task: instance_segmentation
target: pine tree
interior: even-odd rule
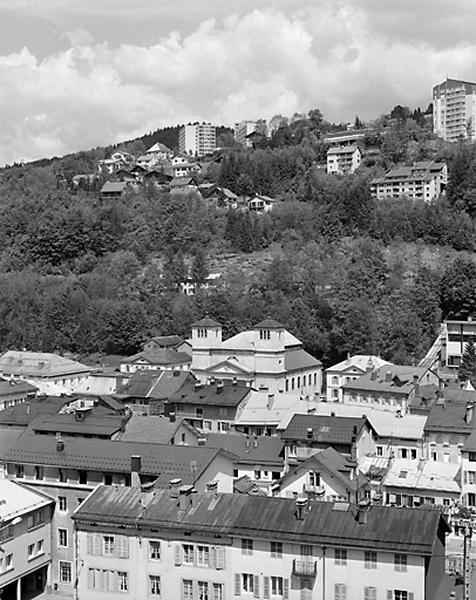
[[[191,275],[194,282],[199,286],[203,284],[205,280],[209,273],[208,270],[206,257],[202,249],[198,248],[197,252],[193,258],[191,268]]]
[[[462,360],[458,372],[458,376],[461,381],[472,381],[476,380],[476,348],[475,343],[471,341],[467,343],[463,353]]]

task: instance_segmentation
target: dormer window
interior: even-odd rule
[[[260,330],[260,340],[270,340],[270,330]]]

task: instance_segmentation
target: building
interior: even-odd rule
[[[333,146],[327,150],[327,174],[350,174],[354,173],[361,163],[362,156],[358,146],[350,145],[346,145],[342,146]]]
[[[11,378],[8,380],[0,379],[0,412],[8,408],[35,398],[38,390],[39,389],[25,381]]]
[[[436,85],[433,89],[433,129],[434,133],[449,142],[455,142],[462,139],[476,140],[476,83],[460,80],[447,78],[443,83]]]
[[[85,381],[90,376],[91,368],[68,358],[51,353],[47,353],[23,351],[15,351],[11,350],[4,353],[0,358],[0,376],[5,378],[29,380],[30,383],[40,382],[49,382],[74,391],[75,386]]]
[[[124,431],[120,433],[117,439],[121,441],[134,442],[144,442],[160,444],[185,445],[196,446],[201,436],[199,432],[189,425],[185,419],[168,418],[164,416],[148,415],[149,416],[133,415],[126,424]]]
[[[254,147],[252,142],[253,136],[250,135],[256,132],[261,136],[266,137],[267,132],[266,121],[261,121],[245,120],[234,124],[234,138],[237,143],[245,147],[250,148]]]
[[[277,203],[277,200],[268,196],[261,194],[256,194],[247,200],[247,207],[250,212],[264,213],[273,210]]]
[[[6,600],[13,599],[20,600],[33,597],[46,590],[49,579],[49,573],[51,565],[51,522],[54,506],[54,501],[42,493],[32,490],[25,486],[6,479],[0,479],[0,596]],[[64,572],[68,570],[68,565],[60,565]]]
[[[324,143],[334,147],[354,146],[356,145],[363,144],[366,135],[375,133],[375,131],[368,129],[351,129],[353,128],[343,131],[333,132],[324,137]]]
[[[222,276],[221,273],[209,273],[204,279],[202,283],[198,283],[192,276],[188,276],[185,280],[180,283],[180,289],[182,293],[188,296],[194,296],[198,288],[206,291],[210,289],[214,289],[218,287]]]
[[[165,348],[153,351],[142,351],[122,361],[120,367],[121,372],[130,373],[134,373],[139,370],[153,370],[186,371],[190,370],[191,357],[188,354],[170,349]]]
[[[169,159],[173,156],[173,151],[161,142],[157,142],[152,146],[148,149],[147,149],[145,153],[147,156],[151,156],[157,159],[157,161],[163,161]]]
[[[374,406],[389,407],[394,406],[400,408],[404,414],[408,411],[408,404],[414,396],[419,394],[420,386],[431,384],[438,384],[438,378],[436,374],[425,367],[415,366],[393,365],[387,364],[361,376],[356,380],[345,383],[342,387],[344,398],[344,403],[359,403]]]
[[[198,193],[198,181],[192,176],[182,176],[178,177],[174,177],[170,182],[170,191],[174,193],[187,193],[191,192]]]
[[[128,191],[132,189],[132,184],[127,181],[108,181],[102,186],[100,193],[102,199],[106,200],[110,200],[119,199]]]
[[[295,392],[296,397],[303,396],[310,398],[320,394],[322,379],[322,364],[303,349],[303,344],[275,320],[267,319],[255,325],[252,330],[242,332],[226,340],[222,340],[222,325],[208,317],[192,324],[192,372],[203,384],[213,379],[238,379],[257,389],[266,390],[272,394],[280,392]]]
[[[151,338],[144,343],[143,348],[144,351],[156,351],[162,349],[170,349],[175,350],[184,341],[183,337],[176,335],[169,335],[167,336],[156,336]]]
[[[461,500],[464,505],[474,508],[476,507],[476,427],[468,437],[467,437],[461,450]]]
[[[347,359],[326,369],[326,397],[328,402],[343,402],[343,395],[342,386],[355,380],[367,372],[370,372],[376,368],[379,368],[390,363],[376,356],[370,355],[348,355]]]
[[[110,158],[99,160],[97,165],[99,174],[110,175],[115,173],[122,168],[126,168],[130,166],[134,163],[134,156],[126,152],[122,151],[117,151],[112,154]]]
[[[476,340],[476,321],[473,321],[472,317],[468,316],[467,320],[447,320],[443,323],[442,332],[441,354],[440,359],[443,366],[455,369],[459,367],[466,346],[468,342]]]
[[[375,598],[390,600],[435,600],[445,572],[445,535],[450,529],[439,511],[381,506],[353,505],[341,502],[323,502],[209,492],[197,495],[187,486],[166,491],[144,492],[139,489],[99,486],[73,514],[77,536],[78,592],[80,600],[97,600],[102,591],[115,590],[126,593],[132,598],[208,599],[223,600],[233,597],[281,600],[309,600]]]
[[[216,149],[216,127],[208,123],[195,123],[182,126],[179,132],[179,152],[194,156],[204,156],[213,153]]]
[[[52,521],[53,539],[58,541],[53,548],[53,560],[51,570],[52,585],[61,593],[71,594],[77,573],[73,567],[75,552],[71,514],[98,484],[125,486],[152,484],[154,488],[168,487],[170,481],[179,478],[184,485],[193,485],[202,492],[209,481],[216,480],[219,490],[231,492],[233,483],[233,457],[224,451],[200,447],[89,439],[86,444],[84,439],[72,437],[56,439],[52,436],[24,434],[5,457],[7,476],[55,499],[58,506]]]
[[[304,497],[310,500],[350,502],[356,504],[367,497],[369,489],[369,481],[358,469],[355,462],[330,447],[313,454],[303,462],[293,467],[279,480],[270,487],[273,496],[292,498]]]
[[[373,431],[366,417],[356,418],[306,414],[295,414],[281,431],[281,438],[284,442],[284,451],[286,470],[290,467],[294,466],[305,460],[314,454],[329,447],[340,453],[352,458],[356,465],[358,460],[365,455],[373,453],[375,446],[373,438]]]
[[[175,414],[185,419],[195,428],[201,431],[226,432],[230,430],[232,423],[234,422],[241,405],[245,404],[251,390],[244,382],[221,380],[215,379],[206,384],[188,379],[165,403],[165,411],[166,415]]]
[[[413,163],[413,166],[398,166],[386,173],[383,177],[375,178],[371,182],[371,193],[372,197],[380,200],[388,198],[398,198],[405,197],[416,200],[421,200],[425,202],[430,202],[435,199],[446,190],[448,179],[448,172],[446,164],[433,161],[421,162]]]

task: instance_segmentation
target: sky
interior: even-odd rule
[[[58,155],[133,138],[163,126],[198,120],[229,125],[244,119],[269,118],[276,114],[290,115],[319,107],[328,121],[341,122],[376,118],[398,104],[425,108],[431,100],[431,88],[448,76],[476,81],[476,2],[469,0],[239,0],[0,0],[0,164]]]

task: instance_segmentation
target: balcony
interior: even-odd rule
[[[311,494],[315,496],[321,496],[325,494],[325,489],[323,486],[319,486],[310,484],[305,484],[304,487],[304,491],[309,494]]]
[[[310,558],[304,558],[298,559],[294,558],[293,561],[293,574],[297,576],[306,577],[315,577],[317,570],[317,561]]]

